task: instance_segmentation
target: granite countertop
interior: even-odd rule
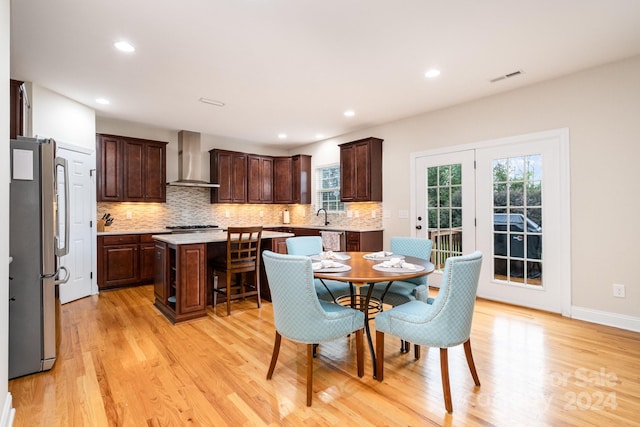
[[[293,228],[313,229],[331,231],[345,231],[362,232],[379,231],[383,231],[383,228],[378,228],[372,227],[368,228],[364,227],[346,226],[332,226],[330,223],[328,226],[318,225],[291,224],[277,224],[275,225],[264,225],[264,228]]]
[[[176,245],[185,244],[213,243],[218,242],[227,242],[227,232],[223,231],[212,231],[210,232],[187,233],[167,234],[161,234],[151,236],[156,240]],[[291,233],[268,231],[262,231],[262,239],[292,237],[295,235]]]
[[[149,229],[145,230],[139,230],[117,231],[111,231],[97,232],[98,236],[118,235],[137,234],[156,234],[171,233],[171,231],[166,229]]]

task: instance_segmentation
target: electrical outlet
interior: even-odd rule
[[[355,218],[359,218],[360,214],[359,216],[359,211],[355,211],[354,216],[355,214]]]
[[[130,211],[126,211],[126,218],[127,220],[131,220],[132,218],[132,212]]]
[[[376,211],[372,211],[371,214],[371,218],[375,218],[377,217],[377,213]]]
[[[353,216],[353,211],[349,210],[347,210],[347,217],[350,218]]]
[[[625,285],[623,284],[613,284],[613,296],[616,297],[621,298],[625,298]]]
[[[262,218],[264,217],[264,213],[261,209],[261,211],[259,211],[259,217]]]
[[[225,216],[226,218],[230,218],[230,213],[227,209],[225,212]]]

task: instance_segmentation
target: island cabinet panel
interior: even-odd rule
[[[178,247],[177,266],[176,301],[177,305],[176,314],[178,316],[188,315],[194,313],[200,314],[206,311],[206,244],[191,244],[189,245],[182,245]]]
[[[148,140],[111,135],[97,134],[96,138],[97,154],[97,201],[166,202],[166,142]]]
[[[203,243],[179,245],[173,245],[157,241],[155,245],[155,280],[154,287],[155,301],[154,305],[173,323],[179,322],[205,316],[206,312],[207,267],[206,263],[207,253],[207,245]]]
[[[368,138],[340,145],[340,167],[341,179],[340,183],[341,191],[341,200],[345,202],[357,202],[382,201],[382,139],[370,137]]]
[[[248,189],[247,200],[248,203],[273,203],[273,158],[269,156],[264,156],[248,154],[247,159],[248,168],[247,185]]]
[[[210,151],[210,178],[211,182],[218,183],[221,187],[211,189],[211,203],[246,203],[247,197],[247,156],[245,153],[214,149]]]
[[[162,242],[157,241],[154,245],[154,293],[156,301],[161,303],[163,306],[167,306],[168,302],[167,300],[170,295],[169,290],[170,285],[169,280],[169,271],[170,265],[168,255],[167,244]]]

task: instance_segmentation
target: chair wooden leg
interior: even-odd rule
[[[384,333],[376,330],[376,379],[380,382],[382,382],[384,377]]]
[[[231,293],[231,274],[228,273],[226,279],[226,300],[227,312],[227,316],[229,316],[231,312],[231,297],[230,299]]]
[[[363,377],[364,373],[364,360],[363,337],[363,329],[356,330],[356,346],[357,368],[357,374],[359,378]]]
[[[312,387],[313,369],[313,344],[307,344],[307,402],[307,406],[311,406],[312,400],[312,396],[313,390],[312,392],[313,385]]]
[[[441,373],[444,399],[445,403],[445,407],[448,413],[452,413],[452,404],[450,386],[449,380],[448,363],[448,348],[441,348],[440,351]]]
[[[257,295],[257,307],[261,309],[261,303],[260,284],[260,276],[259,271],[260,270],[256,269],[255,274],[255,284]]]
[[[271,362],[268,371],[267,376],[267,380],[271,379],[273,374],[278,357],[281,343],[281,335],[276,330],[276,333],[272,355]]]
[[[218,285],[219,286],[215,276],[214,275],[213,283],[212,302],[212,306],[215,310],[217,303]]]
[[[421,358],[420,346],[418,344],[414,344],[414,357],[416,360]]]
[[[471,348],[470,339],[468,339],[464,344],[464,348],[467,361],[470,370],[476,386],[480,386],[481,385],[479,379],[474,362]]]

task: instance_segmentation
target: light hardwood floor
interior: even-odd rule
[[[399,354],[399,341],[391,336],[386,339],[385,380],[381,384],[371,377],[371,362],[367,352],[364,378],[356,377],[353,336],[321,345],[315,362],[313,407],[305,407],[305,347],[284,340],[272,381],[265,380],[274,338],[272,307],[267,302],[258,310],[253,299],[233,304],[232,316],[225,317],[224,303],[205,318],[173,326],[152,306],[153,288],[148,286],[106,292],[64,305],[60,310],[60,355],[52,371],[10,380],[9,387],[17,413],[14,426],[181,426],[185,425],[218,426],[342,425],[373,426],[483,425],[510,426],[610,425],[623,426],[640,425],[640,334],[563,318],[556,315],[480,300],[476,306],[471,339],[476,365],[482,385],[474,388],[461,345],[449,351],[453,414],[446,413],[442,396],[438,350],[422,348],[422,358],[416,362],[411,354]]]

